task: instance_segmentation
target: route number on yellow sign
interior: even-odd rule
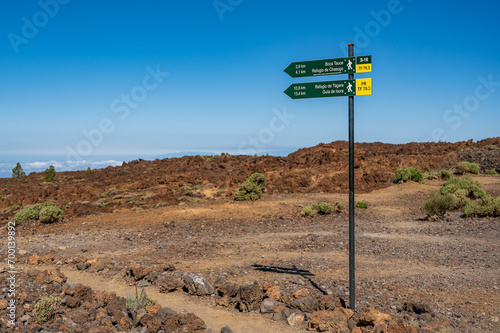
[[[372,72],[372,65],[371,63],[368,63],[364,64],[357,64],[356,67],[356,73],[365,73]]]
[[[370,78],[367,78],[363,79],[356,79],[356,94],[357,96],[362,95],[372,95],[372,79]]]

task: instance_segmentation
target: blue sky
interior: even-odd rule
[[[456,1],[452,3],[410,0],[340,2],[336,1],[270,1],[251,0],[145,1],[42,0],[38,1],[1,1],[0,6],[0,114],[0,176],[8,177],[15,162],[21,161],[27,170],[38,171],[53,163],[59,170],[104,166],[138,158],[150,158],[178,152],[283,153],[325,142],[347,139],[347,97],[293,100],[282,92],[292,83],[346,79],[346,75],[293,79],[282,71],[293,61],[345,57],[347,42],[355,42],[355,55],[373,55],[373,72],[355,75],[373,79],[373,95],[355,97],[355,138],[357,142],[405,143],[415,141],[444,141],[477,140],[500,135],[500,45],[498,41],[500,4],[495,1]]]

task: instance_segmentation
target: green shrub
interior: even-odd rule
[[[54,178],[56,173],[55,169],[53,165],[52,164],[49,168],[44,171],[43,170],[44,177],[46,181],[50,181]]]
[[[452,178],[453,176],[453,175],[450,171],[446,170],[441,170],[438,174],[439,177],[444,180],[448,180]]]
[[[309,216],[312,217],[318,214],[330,214],[332,211],[332,207],[329,203],[323,202],[319,202],[321,203],[314,203],[308,206],[303,207],[303,208],[300,214],[305,217]]]
[[[49,206],[41,209],[39,215],[39,219],[41,223],[52,223],[61,221],[63,217],[63,212],[60,208],[53,206]]]
[[[161,203],[156,203],[158,204],[154,205],[154,208],[156,208],[168,206],[168,203],[166,202],[159,202]]]
[[[90,167],[88,167],[86,171],[86,175],[92,174],[91,173],[92,171]]]
[[[493,170],[486,170],[484,173],[484,174],[489,175],[497,175],[498,173],[497,171]]]
[[[254,201],[260,199],[263,192],[262,186],[264,186],[266,182],[265,176],[259,173],[254,173],[244,182],[240,185],[238,190],[235,191],[234,195],[234,199],[238,201],[244,201],[249,200]]]
[[[455,172],[458,174],[462,174],[462,175],[466,173],[477,174],[479,173],[479,168],[478,164],[465,161],[460,161],[462,162],[458,162],[455,168]]]
[[[423,175],[422,171],[416,168],[412,167],[407,167],[409,168],[401,168],[397,169],[394,177],[393,180],[394,183],[399,183],[397,182],[402,181],[404,182],[409,181],[422,182],[423,180]]]
[[[138,309],[142,308],[147,309],[157,304],[158,300],[149,297],[146,293],[141,291],[138,294],[133,296],[126,299],[126,307],[130,309]]]
[[[484,198],[475,202],[470,202],[464,207],[463,212],[466,217],[472,216],[481,217],[496,217],[500,216],[500,197],[493,197],[489,196],[489,197]]]
[[[422,208],[428,216],[435,215],[444,215],[448,211],[455,210],[457,203],[457,198],[452,194],[447,193],[443,195],[439,193],[435,193],[432,197],[427,200],[423,205]]]
[[[439,191],[439,193],[443,195],[448,193],[455,194],[459,190],[467,190],[466,197],[473,199],[477,199],[482,198],[489,194],[483,190],[479,182],[471,180],[469,177],[461,177],[459,178],[453,178],[445,182]]]
[[[359,201],[357,202],[356,203],[356,207],[361,209],[365,209],[368,208],[368,204],[367,202]]]
[[[26,175],[22,168],[20,163],[18,162],[14,168],[12,170],[12,178],[19,179],[23,179]]]
[[[344,208],[344,203],[340,201],[337,201],[334,203],[336,207],[340,210],[343,210]]]
[[[479,165],[475,163],[470,163],[469,166],[469,170],[468,172],[472,174],[479,174],[479,169],[480,171]]]
[[[61,298],[52,296],[43,297],[43,298],[35,304],[34,309],[34,313],[37,320],[40,323],[48,321],[53,318],[56,308],[61,304]]]
[[[156,196],[155,195],[154,193],[146,193],[142,198],[142,200],[147,200],[152,198]]]
[[[460,178],[453,178],[449,180],[442,186],[440,190],[425,202],[422,208],[428,215],[443,215],[448,211],[463,208],[463,212],[465,216],[475,216],[479,217],[494,216],[500,216],[500,197],[491,197],[481,186],[479,182],[471,180],[469,177],[462,177]]]
[[[319,211],[316,209],[311,205],[303,207],[302,211],[301,211],[300,215],[304,217],[312,217],[318,214]]]
[[[177,199],[178,201],[187,202],[197,202],[204,201],[203,199],[195,197],[186,196],[182,196]]]
[[[321,202],[317,204],[318,209],[320,214],[330,214],[332,211],[332,207],[329,203],[323,202]]]
[[[22,222],[32,220],[38,220],[39,218],[39,211],[38,207],[41,205],[37,204],[32,206],[25,208],[20,211],[14,216],[13,221],[18,222]]]
[[[425,174],[424,172],[424,177],[430,180],[433,180],[437,178],[436,174],[433,172],[426,172]]]
[[[50,202],[46,202],[41,204],[36,204],[23,209],[14,216],[13,221],[17,222],[21,222],[33,220],[39,220],[43,223],[48,223],[57,221],[62,220],[62,211],[54,203]],[[41,221],[43,217],[43,222]]]

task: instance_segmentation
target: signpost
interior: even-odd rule
[[[371,68],[372,56],[370,55],[368,56],[364,56],[340,58],[298,62],[292,62],[284,71],[293,78],[315,76],[362,73],[371,72],[372,66]]]
[[[349,79],[351,80],[328,81],[318,82],[314,83],[292,84],[285,91],[286,94],[293,99],[296,99],[326,97],[352,96],[361,95],[370,95],[372,90],[371,83],[371,79]]]
[[[354,43],[349,43],[348,48],[349,53],[347,58],[338,58],[312,61],[296,62],[291,63],[284,71],[293,78],[315,76],[345,74],[350,74],[347,80],[315,82],[290,85],[284,92],[292,99],[300,99],[311,98],[348,96],[349,130],[349,301],[351,310],[355,310],[355,232],[354,209],[355,205],[354,190],[354,97],[364,95],[372,95],[372,78],[358,79],[354,79],[354,73],[367,73],[372,72],[372,55],[354,57]]]

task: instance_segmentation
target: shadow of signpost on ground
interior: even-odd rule
[[[257,264],[251,266],[256,270],[264,272],[268,272],[282,274],[298,275],[310,282],[312,286],[322,293],[323,295],[327,295],[327,292],[324,290],[310,278],[316,276],[308,270],[298,269],[295,265],[291,268],[272,266],[268,266]]]

